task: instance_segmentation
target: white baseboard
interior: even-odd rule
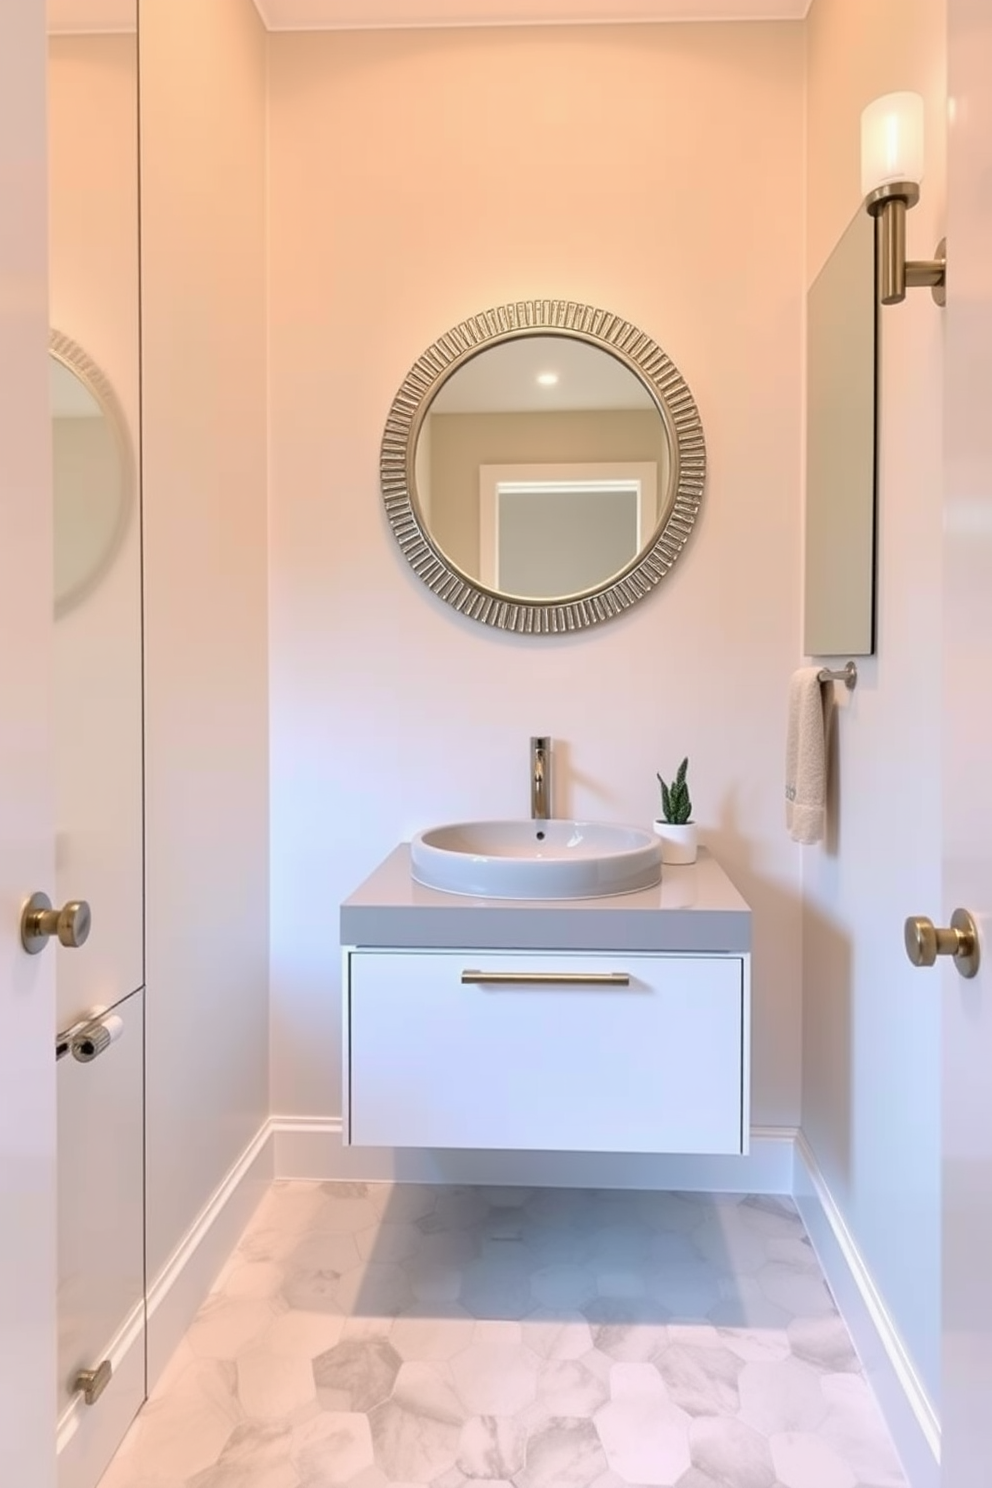
[[[266,1121],[230,1170],[150,1286],[147,1301],[148,1392],[153,1388],[273,1179],[273,1151],[271,1121]]]
[[[399,1149],[343,1146],[341,1119],[276,1116],[271,1119],[276,1177],[328,1181],[363,1181],[565,1187],[663,1189],[788,1194],[792,1191],[794,1128],[753,1128],[748,1156],[685,1156],[602,1153]]]
[[[822,1175],[812,1150],[801,1131],[796,1137],[793,1193],[796,1203],[827,1280],[849,1330],[904,1467],[911,1488],[940,1488],[940,1425],[938,1415],[910,1359],[898,1331]]]

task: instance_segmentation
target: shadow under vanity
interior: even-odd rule
[[[745,1155],[748,1151],[751,911],[717,862],[704,851],[694,865],[665,869],[661,884],[604,898],[517,901],[486,899],[436,890],[413,880],[409,845],[399,845],[342,906],[345,1143],[364,1146]]]

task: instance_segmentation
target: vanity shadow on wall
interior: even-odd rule
[[[865,656],[875,653],[876,643],[877,450],[877,369],[879,318],[875,287],[875,229],[873,220],[860,208],[807,293],[807,413],[804,651],[809,656]]]

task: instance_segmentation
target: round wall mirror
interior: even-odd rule
[[[56,617],[61,616],[91,592],[112,563],[126,530],[134,495],[132,458],[123,414],[107,378],[79,346],[61,333],[52,331],[49,342],[53,467],[54,530],[54,592]]]
[[[400,387],[387,420],[381,455],[382,492],[393,533],[412,567],[434,592],[477,621],[519,632],[553,633],[580,629],[617,615],[648,594],[677,560],[695,521],[704,485],[705,449],[700,417],[686,383],[668,356],[638,328],[608,312],[570,302],[528,301],[490,309],[447,332],[420,357]]]

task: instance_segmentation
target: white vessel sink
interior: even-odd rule
[[[460,894],[502,899],[543,900],[595,898],[626,893],[656,885],[661,879],[661,845],[659,839],[645,830],[621,825],[565,820],[508,820],[459,823],[430,828],[418,834],[411,843],[411,873],[415,880],[429,887]]]

